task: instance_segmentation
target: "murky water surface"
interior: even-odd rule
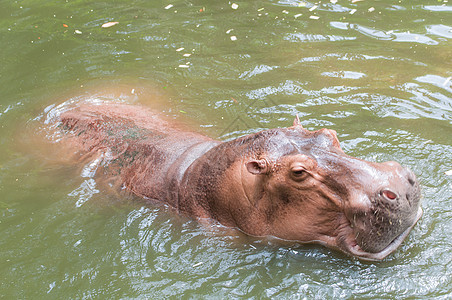
[[[447,299],[452,293],[452,177],[445,174],[452,166],[452,2],[440,1],[238,1],[236,10],[229,1],[24,1],[0,1],[0,296],[6,299],[43,298],[161,298],[171,296],[201,298],[282,298],[299,299],[352,298],[367,299],[408,298]],[[46,108],[67,101],[88,98],[120,99],[158,107],[169,116],[192,121],[194,129],[224,140],[266,128],[288,126],[297,112],[307,129],[327,127],[337,130],[343,149],[351,155],[372,161],[396,160],[410,167],[419,177],[423,190],[424,216],[397,252],[380,263],[364,263],[319,246],[282,246],[271,241],[251,238],[219,228],[207,230],[191,220],[174,214],[165,207],[148,205],[99,186],[86,169],[72,165],[53,152],[41,150],[42,136],[35,130],[43,121]],[[100,27],[110,20],[120,23],[108,28]]]

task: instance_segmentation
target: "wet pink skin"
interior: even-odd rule
[[[97,175],[111,178],[118,185],[141,197],[166,203],[179,212],[203,220],[212,220],[227,226],[237,228],[251,236],[273,236],[280,239],[305,243],[318,243],[363,260],[381,260],[396,250],[422,215],[419,184],[412,172],[395,162],[375,163],[348,156],[342,150],[335,131],[327,129],[308,131],[301,126],[297,117],[292,127],[272,129],[249,135],[227,142],[221,142],[183,128],[163,119],[160,115],[144,107],[112,103],[99,105],[82,104],[61,114],[58,127],[65,133],[66,139],[85,158],[101,158],[103,168]]]

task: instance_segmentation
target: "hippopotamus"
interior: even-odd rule
[[[420,204],[420,185],[413,172],[394,161],[379,163],[367,161],[349,156],[342,150],[336,132],[330,129],[310,131],[302,127],[297,115],[291,127],[265,130],[223,142],[193,131],[144,106],[119,103],[83,103],[60,114],[57,127],[81,156],[102,161],[96,176],[110,176],[122,188],[144,199],[165,203],[177,212],[204,222],[217,222],[224,226],[235,228],[251,236],[262,237],[275,237],[281,240],[299,243],[317,243],[363,260],[382,260],[397,249],[423,214]]]

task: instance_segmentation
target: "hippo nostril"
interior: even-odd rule
[[[406,177],[408,181],[408,182],[411,186],[415,186],[416,184],[416,177],[412,171],[408,169],[404,169],[406,170]]]
[[[397,199],[398,197],[399,196],[395,193],[391,191],[386,189],[381,192],[381,195],[385,197],[387,199],[392,201],[393,200]]]

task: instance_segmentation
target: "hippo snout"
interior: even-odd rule
[[[413,172],[406,168],[395,162],[388,162],[381,164],[380,177],[381,185],[370,199],[370,206],[368,210],[360,214],[354,215],[352,223],[355,229],[355,235],[357,243],[364,251],[372,253],[377,253],[382,251],[388,247],[415,224],[420,217],[422,211],[420,208],[420,186]]]

